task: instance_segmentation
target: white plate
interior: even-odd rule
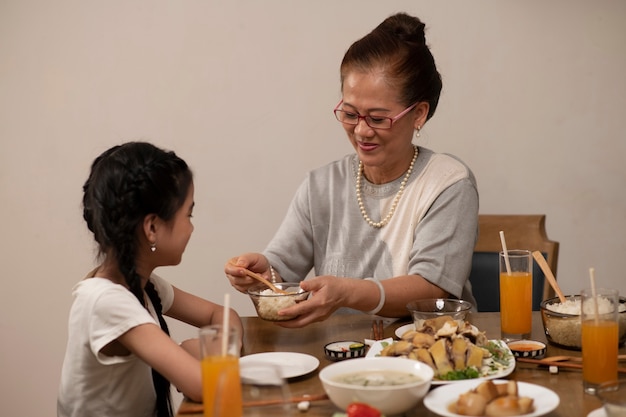
[[[513,372],[516,364],[514,356],[504,341],[495,340],[491,340],[500,344],[500,346],[504,347],[509,351],[510,359],[509,365],[491,374],[485,375],[481,377],[470,380],[472,381],[503,378],[504,378]],[[383,340],[377,341],[370,347],[365,357],[374,357],[379,356],[383,348],[387,345],[394,342],[393,338],[388,338]],[[439,385],[454,384],[469,380],[437,380],[433,379],[430,385]]]
[[[252,363],[270,363],[278,366],[281,370],[284,378],[292,378],[308,374],[316,369],[319,365],[319,360],[313,356],[306,354],[291,352],[267,352],[263,353],[253,354],[241,357],[239,361],[242,366]]]
[[[587,416],[588,417],[607,417],[607,416],[603,406],[599,408],[594,410],[590,412]]]
[[[414,323],[410,323],[399,327],[395,330],[395,335],[400,339],[404,333],[410,330],[415,330],[415,326]]]
[[[425,406],[432,412],[445,417],[458,417],[458,414],[450,412],[448,408],[451,404],[457,400],[460,395],[473,389],[480,383],[475,380],[464,380],[454,384],[440,387],[432,390],[423,400]],[[522,382],[517,382],[519,395],[532,398],[533,399],[534,411],[528,414],[524,414],[523,417],[536,417],[544,415],[554,410],[559,404],[560,400],[558,395],[551,390],[538,385]],[[496,381],[496,383],[504,383],[507,381]]]

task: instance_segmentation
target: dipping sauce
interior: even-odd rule
[[[339,360],[355,358],[365,356],[366,349],[364,344],[356,341],[340,341],[330,343],[325,346],[324,350],[327,357],[332,360]]]
[[[536,350],[542,346],[531,342],[521,342],[519,343],[514,344],[514,349],[520,351],[531,351]]]
[[[333,380],[337,382],[352,385],[368,387],[391,386],[404,385],[422,381],[423,379],[413,374],[406,372],[390,370],[368,370],[364,371],[359,371],[336,376]]]
[[[544,343],[536,341],[530,340],[520,340],[508,343],[508,345],[511,350],[516,357],[530,357],[539,358],[545,355],[546,347]]]

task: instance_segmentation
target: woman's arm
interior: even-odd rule
[[[283,310],[284,314],[299,316],[293,320],[278,322],[276,324],[283,327],[295,328],[305,326],[313,322],[325,320],[339,307],[348,307],[363,311],[369,311],[376,308],[381,298],[380,290],[377,284],[369,280],[342,278],[331,276],[318,276],[304,281],[300,284],[303,289],[314,292],[314,297]],[[409,314],[405,304],[411,301],[421,298],[433,298],[448,297],[447,293],[418,275],[406,275],[380,281],[384,289],[386,302],[377,314],[388,317],[403,317]]]

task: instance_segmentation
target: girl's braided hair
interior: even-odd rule
[[[83,216],[99,247],[99,256],[108,255],[113,257],[130,290],[142,305],[147,308],[140,278],[136,271],[136,258],[138,253],[139,233],[146,215],[155,214],[165,221],[170,220],[185,201],[192,182],[192,174],[187,164],[173,152],[160,149],[151,144],[143,142],[130,142],[125,144],[112,147],[96,158],[91,167],[90,175],[83,187]],[[172,416],[169,381],[153,369],[152,374],[157,400],[156,406],[157,416]],[[155,309],[162,330],[169,334],[168,326],[163,317],[161,300],[152,282],[148,280],[145,290]]]

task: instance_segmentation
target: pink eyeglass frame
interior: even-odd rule
[[[340,110],[339,107],[343,102],[342,98],[335,107],[333,111],[338,121],[342,123],[347,125],[354,126],[358,125],[359,121],[363,119],[369,128],[376,129],[382,129],[387,130],[392,128],[394,122],[406,115],[410,111],[420,102],[417,102],[412,105],[408,107],[396,116],[392,117],[381,116],[376,118],[387,119],[391,121],[389,127],[376,127],[372,126],[368,123],[367,118],[372,116],[366,115],[368,116],[361,115],[357,113],[353,113],[357,116],[356,124],[348,123],[342,121],[337,118],[337,111],[347,112],[344,110]]]

